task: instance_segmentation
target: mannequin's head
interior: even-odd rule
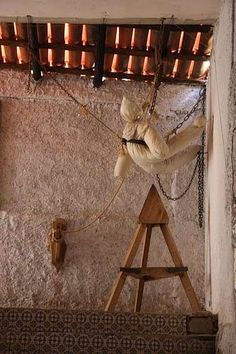
[[[143,112],[141,108],[133,101],[123,96],[123,97],[120,109],[120,113],[123,119],[128,122],[137,121],[141,120],[142,118]]]

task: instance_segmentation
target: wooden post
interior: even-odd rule
[[[33,76],[34,80],[38,81],[42,76],[41,72],[41,68],[39,62],[39,45],[37,35],[37,29],[36,24],[31,23],[27,23],[27,29],[29,45],[30,51],[32,52],[31,55],[31,68],[33,72]]]
[[[148,256],[150,245],[152,229],[152,225],[148,225],[146,229],[146,233],[145,238],[143,250],[141,265],[142,268],[145,268],[147,266]],[[145,279],[140,279],[139,282],[136,297],[135,303],[134,312],[140,312],[141,308],[143,295]]]
[[[183,263],[180,255],[176,246],[175,242],[169,229],[168,225],[162,224],[164,225],[160,225],[161,230],[170,253],[174,263],[176,267],[183,267]],[[184,274],[180,276],[180,279],[182,283],[184,289],[192,308],[194,312],[199,312],[201,311],[201,307],[199,303],[187,272],[184,273]]]
[[[137,229],[134,235],[128,251],[123,264],[123,267],[129,267],[131,266],[136,254],[141,241],[144,234],[145,228],[146,227],[144,224],[140,224]],[[120,294],[125,282],[127,276],[124,272],[120,271],[116,280],[113,286],[111,294],[105,309],[105,311],[113,311],[118,300]]]
[[[110,311],[114,310],[123,287],[127,276],[131,276],[139,280],[134,309],[135,312],[139,312],[141,308],[145,281],[149,281],[158,280],[164,278],[170,278],[175,276],[179,276],[184,289],[193,311],[196,312],[200,312],[201,308],[187,273],[188,268],[184,266],[174,240],[168,226],[169,219],[167,213],[160,197],[154,185],[152,185],[139,216],[139,220],[140,224],[134,235],[126,257],[114,285],[108,302],[105,310]],[[166,243],[174,263],[175,267],[147,267],[149,249],[150,245],[152,229],[155,226],[159,226],[163,234]],[[131,268],[131,266],[143,237],[146,228],[146,232],[141,263],[141,268]]]
[[[159,61],[160,62],[159,75],[158,80],[158,84],[160,85],[163,79],[164,73],[164,62],[166,55],[167,57],[168,48],[169,30],[166,25],[163,30],[163,37],[160,43],[160,39],[158,45],[158,46],[162,45],[162,47],[160,49],[156,47],[155,50],[155,57],[156,65]],[[158,53],[160,50],[161,58],[158,57]]]
[[[102,85],[102,81],[104,69],[104,65],[105,47],[106,29],[106,25],[98,25],[97,28],[96,38],[95,57],[95,75],[93,80],[94,86],[94,87],[98,88]]]

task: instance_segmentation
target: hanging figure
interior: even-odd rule
[[[122,147],[116,164],[114,173],[115,177],[125,177],[132,161],[149,173],[170,173],[180,168],[194,159],[197,155],[202,145],[189,145],[194,141],[200,137],[204,130],[206,123],[206,118],[202,115],[194,120],[193,123],[179,133],[165,140],[155,126],[148,121],[143,119],[145,109],[142,109],[134,102],[124,97],[123,98],[120,110],[122,118],[127,122],[123,132]],[[153,115],[157,118],[157,115],[154,111]]]

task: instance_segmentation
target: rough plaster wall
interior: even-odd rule
[[[115,277],[137,224],[137,218],[150,186],[155,181],[154,177],[133,166],[127,179],[111,210],[94,226],[88,230],[79,234],[71,234],[66,237],[68,248],[63,269],[57,274],[50,262],[50,256],[46,248],[46,241],[52,219],[59,216],[68,219],[70,229],[87,222],[89,216],[97,212],[111,196],[118,182],[113,177],[113,169],[117,157],[118,143],[114,137],[89,116],[80,115],[77,107],[51,82],[46,79],[30,93],[31,100],[25,97],[30,95],[26,91],[27,74],[4,70],[0,72],[1,108],[0,155],[1,174],[0,179],[1,200],[0,237],[1,242],[0,255],[0,306],[52,307],[84,309],[104,309]],[[180,202],[172,203],[164,201],[170,216],[170,224],[184,261],[188,266],[193,285],[202,304],[204,303],[204,236],[197,223],[197,180],[190,191]],[[60,76],[60,81],[107,124],[121,134],[123,125],[119,113],[120,102],[123,94],[135,96],[140,103],[145,99],[148,87],[146,83],[108,81],[98,90],[94,90],[91,80],[67,75]],[[169,131],[194,104],[198,96],[198,87],[172,86],[165,85],[160,91],[157,101],[161,120],[160,125],[163,132]],[[152,282],[145,289],[143,310],[149,312],[188,312],[190,308],[178,279],[160,281],[157,285]],[[159,234],[155,230],[151,246],[150,265],[172,265],[169,254]],[[163,176],[163,181],[168,191],[177,194],[186,186],[193,169],[193,163],[170,177]],[[135,293],[135,280],[128,280],[118,308],[124,310],[132,310]],[[7,96],[20,98],[7,100]],[[175,110],[180,112],[180,118],[176,116]]]
[[[152,22],[156,23],[158,19],[170,17],[174,15],[179,22],[189,22],[208,23],[214,21],[218,16],[220,0],[198,0],[197,2],[194,0],[148,0],[148,2],[141,0],[120,0],[118,3],[113,0],[69,0],[65,2],[64,0],[52,0],[49,2],[45,0],[34,1],[30,0],[15,0],[5,1],[0,1],[0,18],[8,17],[9,21],[17,21],[22,20],[22,16],[26,20],[26,15],[28,14],[34,17],[34,21],[43,22],[51,21],[54,22],[67,22],[69,18],[71,22],[83,22],[86,18],[86,23],[89,21],[102,23],[105,22],[128,23],[141,23],[145,22],[148,23]]]
[[[211,73],[209,87],[209,116],[212,122],[212,136],[209,136],[208,159],[208,201],[207,246],[208,251],[206,273],[206,303],[210,310],[219,314],[219,318],[220,328],[218,338],[218,349],[220,353],[229,354],[236,354],[235,310],[234,287],[233,253],[232,240],[232,225],[231,221],[232,213],[232,180],[231,157],[231,137],[232,127],[235,123],[235,73],[231,71],[232,59],[232,43],[231,39],[232,29],[232,1],[223,1],[222,7],[217,27],[215,33],[215,41],[211,69]]]
[[[234,268],[235,290],[235,304],[236,302],[236,172],[235,174],[236,166],[236,130],[234,130],[232,140],[232,169],[233,167],[232,176],[232,183],[233,181],[232,190],[233,197],[232,204],[233,204],[232,211],[232,233],[233,239],[232,239],[234,250]],[[233,38],[232,63],[231,78],[231,83],[230,88],[231,92],[230,97],[230,116],[232,117],[231,124],[232,129],[236,128],[236,87],[235,83],[236,77],[236,37],[235,32],[236,20],[235,15],[236,17],[236,1],[234,0],[232,6],[234,6],[234,11],[232,15],[233,19],[234,17]]]
[[[232,211],[232,242],[234,250],[234,273],[235,303],[236,305],[236,193],[235,189],[236,181],[235,169],[236,163],[236,146],[235,141],[236,139],[235,134],[236,136],[236,131],[234,131],[234,135],[232,141],[232,164],[233,170],[234,172],[232,173],[233,185],[232,192],[233,190]],[[232,129],[236,127],[236,87],[235,83],[236,77],[236,64],[234,64],[232,68],[231,74],[232,82],[231,80],[230,92],[231,90],[229,106],[230,110],[230,116],[232,117],[231,124]],[[236,312],[235,315],[236,317]]]

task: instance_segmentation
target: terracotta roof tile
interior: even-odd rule
[[[106,29],[105,41],[103,45],[105,50],[103,75],[122,78],[122,73],[125,78],[138,79],[150,79],[154,74],[156,65],[155,61],[160,43],[160,31],[158,26],[129,26],[109,26]],[[66,70],[81,73],[85,70],[93,76],[96,59],[97,45],[101,45],[97,37],[97,25],[61,24],[48,24],[36,24],[37,38],[40,62],[47,66],[49,70]],[[163,79],[181,80],[185,81],[192,80],[205,80],[209,69],[209,60],[212,48],[212,26],[176,26],[172,25],[168,28],[169,34],[164,45],[164,52]],[[0,23],[0,66],[10,64],[23,67],[29,60],[27,24],[23,23]]]

